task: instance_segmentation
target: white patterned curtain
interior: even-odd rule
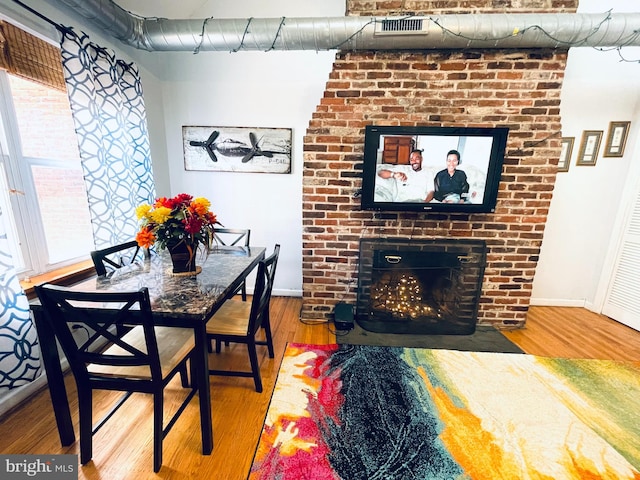
[[[39,343],[35,328],[31,321],[28,300],[18,280],[9,250],[9,246],[1,210],[0,208],[0,398],[10,390],[29,383],[41,374]]]
[[[113,52],[91,43],[87,35],[70,28],[62,32],[61,46],[63,67],[78,139],[92,222],[96,249],[133,240],[138,229],[135,208],[142,203],[154,202],[155,195],[147,130],[146,116],[139,73],[136,65],[116,59]]]

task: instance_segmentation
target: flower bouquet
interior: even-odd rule
[[[202,197],[194,198],[190,195],[182,193],[172,198],[161,197],[157,199],[153,205],[143,204],[137,207],[136,212],[141,227],[136,236],[137,244],[144,248],[148,248],[155,244],[161,249],[166,247],[172,256],[174,273],[191,272],[196,271],[195,258],[198,246],[202,245],[207,249],[213,241],[214,226],[218,223],[216,217],[209,209],[211,204],[207,199]]]

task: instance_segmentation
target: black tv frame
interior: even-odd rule
[[[370,125],[365,128],[364,158],[361,203],[362,210],[400,212],[404,211],[421,212],[468,213],[489,213],[495,211],[509,129],[505,127],[445,127],[423,126],[384,126]],[[380,185],[388,181],[379,179],[377,175],[383,140],[387,136],[415,137],[415,148],[423,150],[423,167],[435,172],[444,169],[447,148],[460,150],[461,156],[460,170],[465,170],[471,162],[481,180],[484,172],[484,187],[481,192],[481,199],[476,199],[463,203],[443,203],[433,200],[429,202],[419,201],[399,201],[392,198],[380,198]],[[475,151],[469,147],[465,150],[466,144],[475,144],[483,147]]]

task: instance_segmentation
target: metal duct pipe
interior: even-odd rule
[[[139,17],[131,14],[109,0],[51,0],[70,8],[119,40],[136,48],[153,51],[332,50],[401,50],[495,48],[546,48],[640,46],[640,13],[566,14],[461,14],[401,17],[351,17],[323,18],[202,19],[194,20]]]

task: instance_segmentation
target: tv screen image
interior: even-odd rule
[[[509,128],[436,127],[366,126],[365,135],[362,204],[363,209],[386,211],[463,212],[493,212],[495,207]]]

